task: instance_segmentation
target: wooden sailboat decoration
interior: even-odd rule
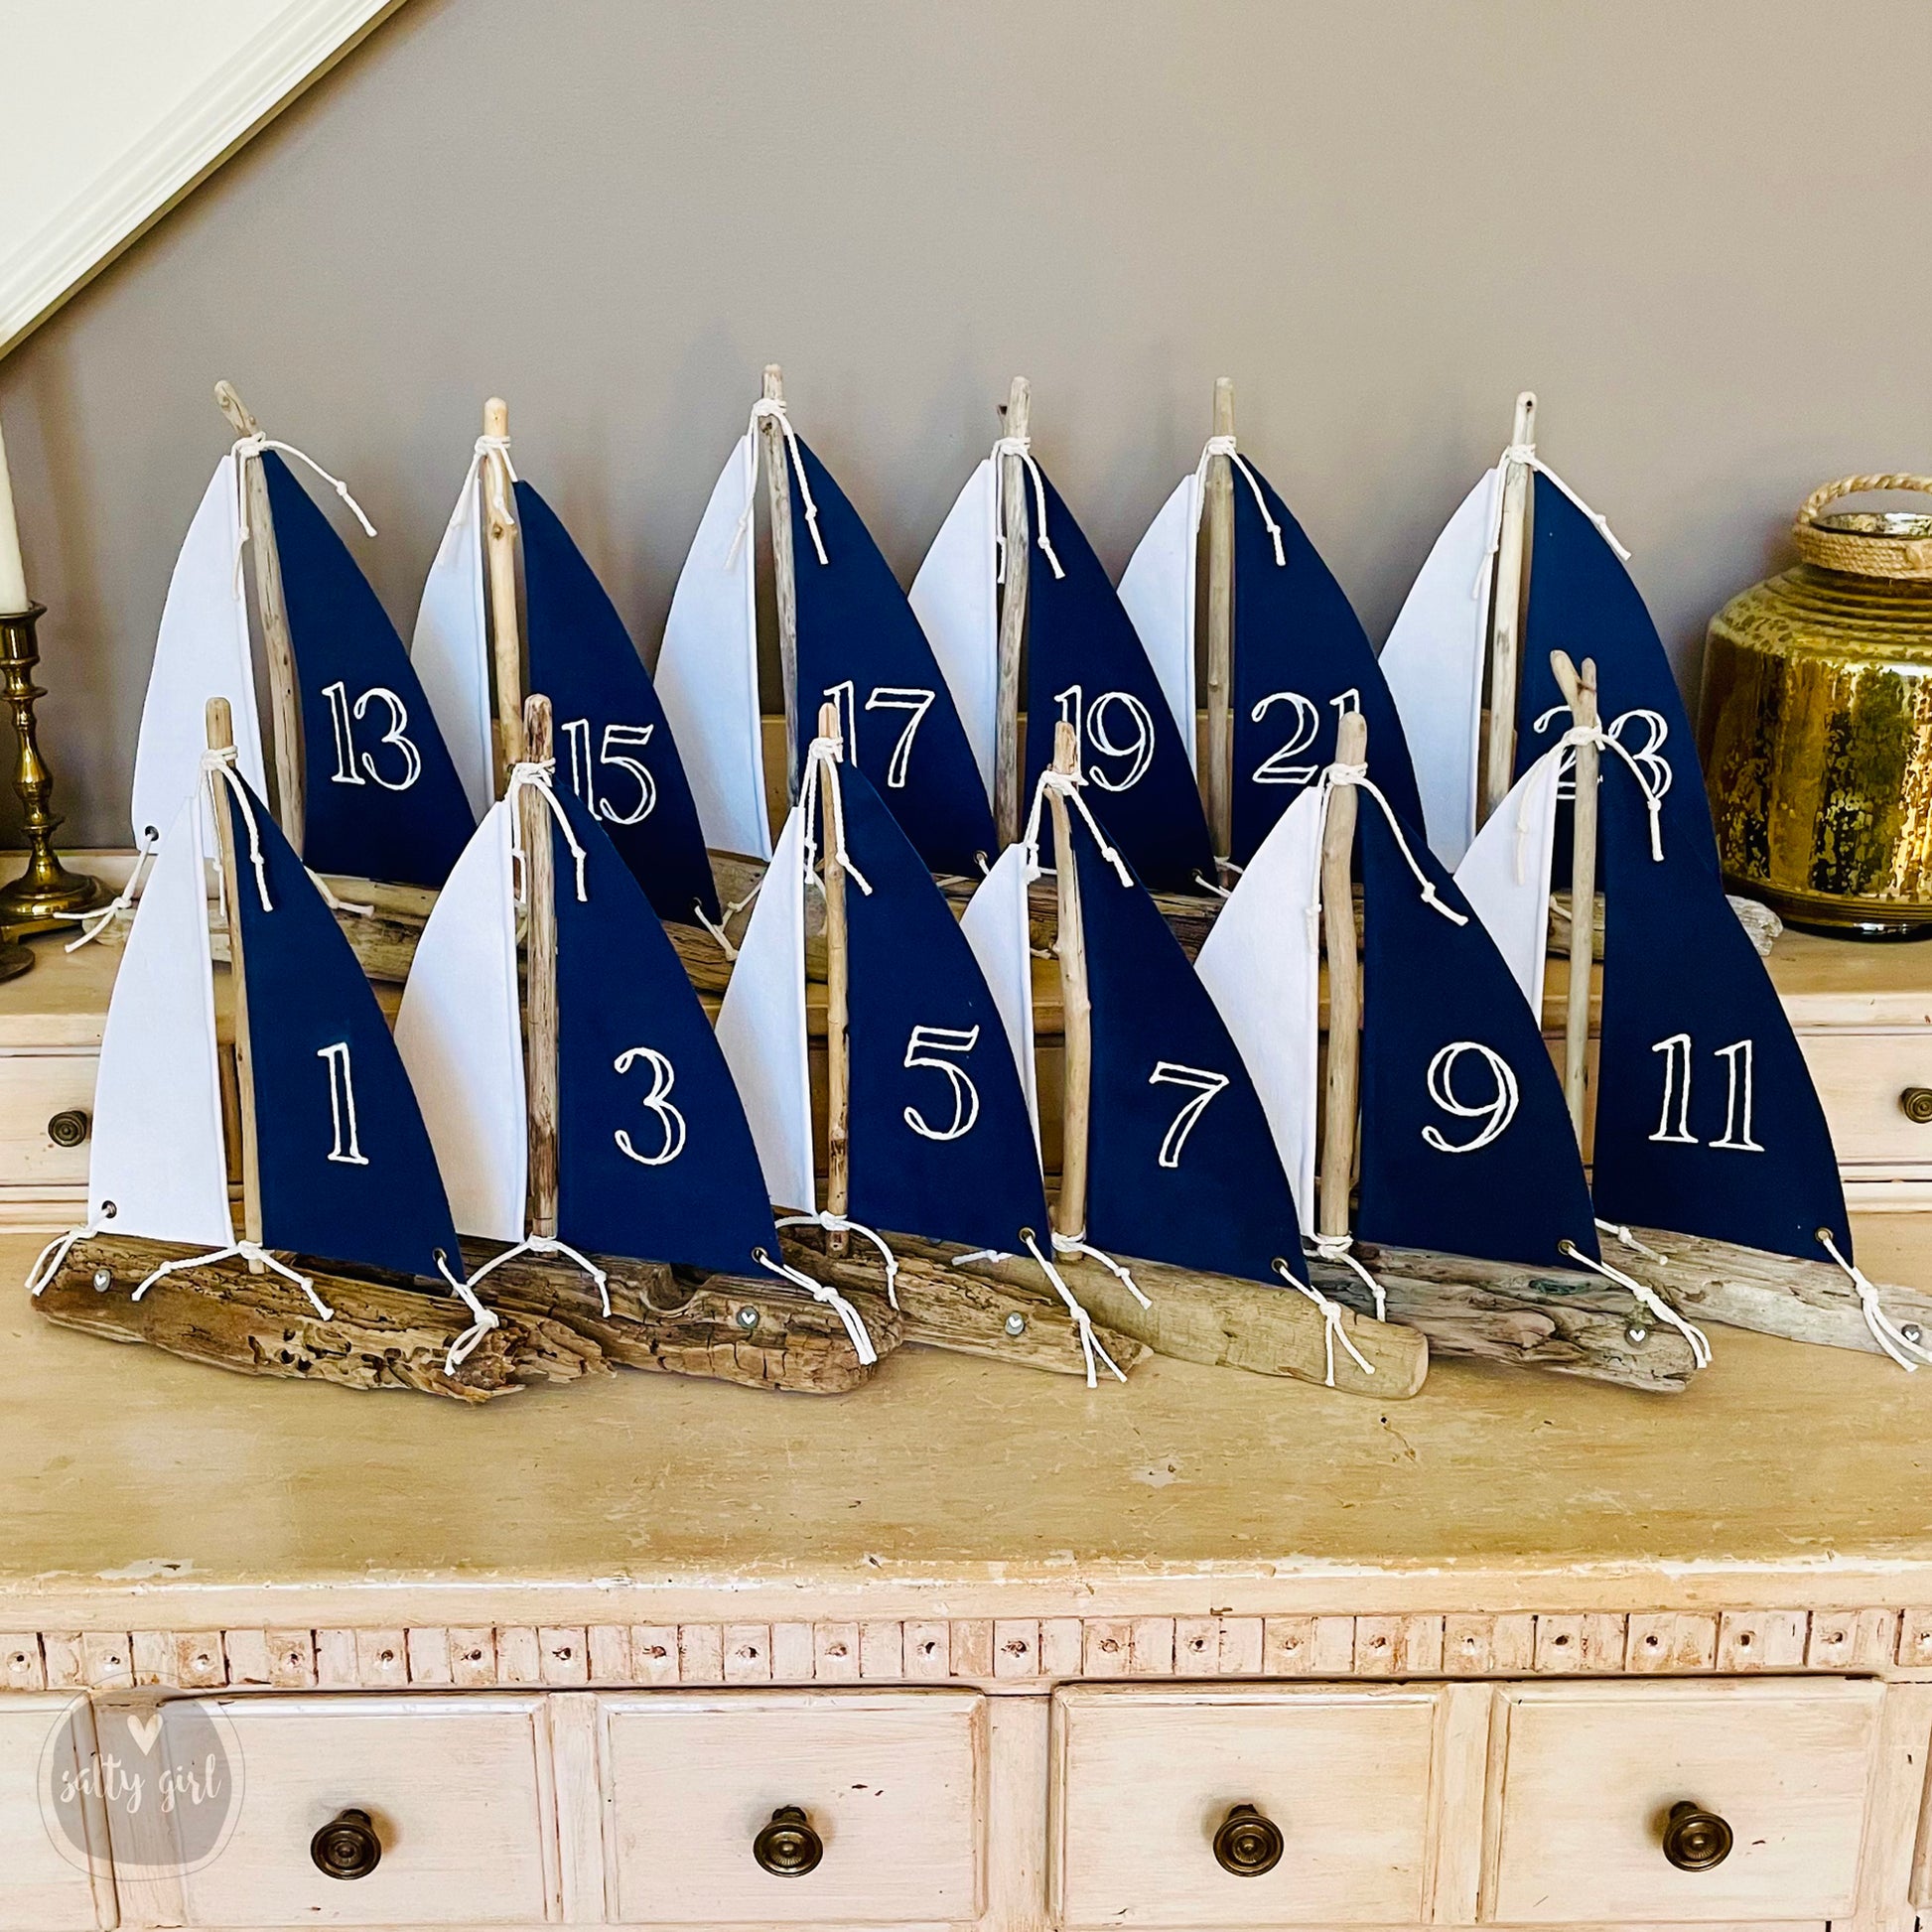
[[[506,404],[493,398],[485,406],[485,423],[424,590],[415,631],[414,656],[460,758],[467,792],[482,813],[494,793],[493,767],[506,773],[521,756],[521,707],[526,687],[551,698],[562,781],[602,827],[662,919],[717,924],[720,908],[692,791],[659,696],[611,599],[553,508],[510,464]],[[520,619],[516,599],[518,550],[524,598]]]
[[[778,369],[770,367],[749,425],[715,485],[674,594],[657,670],[658,691],[689,764],[705,839],[719,850],[771,856],[759,731],[755,540],[756,478],[762,453],[767,487],[787,739],[788,795],[795,795],[821,703],[837,704],[848,761],[864,772],[931,872],[974,876],[994,845],[985,774],[963,721],[960,695],[859,513],[786,415]]]
[[[1376,667],[1375,653],[1342,589],[1284,501],[1235,440],[1232,382],[1222,377],[1215,384],[1213,426],[1196,467],[1174,488],[1128,563],[1119,591],[1178,720],[1195,716],[1197,617],[1204,618],[1206,731],[1199,780],[1216,854],[1245,866],[1281,815],[1331,764],[1342,715],[1359,710],[1368,721],[1378,782],[1405,823],[1422,822],[1415,776],[1393,701]],[[1206,531],[1206,598],[1197,596],[1202,528]]]
[[[614,843],[588,807],[555,782],[550,703],[539,694],[525,702],[525,755],[461,859],[426,925],[397,1020],[397,1046],[417,1088],[461,1231],[504,1246],[470,1278],[473,1289],[523,1253],[557,1258],[593,1280],[610,1313],[609,1273],[594,1256],[628,1256],[742,1277],[762,1270],[802,1288],[836,1311],[863,1366],[877,1354],[861,1312],[839,1293],[784,1267],[750,1129],[713,1031],[667,936]],[[519,995],[516,935],[520,910],[526,930],[526,970]]]
[[[1623,1271],[1711,1317],[1773,1332],[1880,1349],[1909,1370],[1932,1358],[1919,1334],[1886,1310],[1890,1297],[1857,1268],[1832,1137],[1805,1062],[1766,969],[1725,899],[1705,825],[1672,820],[1668,801],[1683,785],[1597,721],[1600,666],[1556,651],[1548,668],[1570,721],[1561,744],[1533,764],[1478,835],[1457,876],[1518,962],[1518,983],[1541,988],[1530,925],[1543,919],[1558,844],[1557,779],[1566,757],[1576,757],[1571,886],[1576,904],[1592,902],[1600,836],[1605,909],[1600,1035],[1594,1082],[1586,1080],[1591,936],[1588,921],[1576,920],[1566,1030],[1566,1093],[1577,1139],[1591,1148],[1595,1206]],[[1817,1310],[1833,1302],[1858,1319],[1822,1329]]]
[[[152,853],[183,799],[197,790],[202,759],[201,711],[211,697],[223,698],[237,723],[237,771],[259,796],[265,790],[263,749],[254,699],[245,598],[244,551],[251,552],[268,672],[278,821],[291,847],[317,873],[432,888],[440,886],[475,825],[471,805],[417,675],[373,590],[284,458],[291,455],[321,475],[373,533],[345,486],[293,447],[265,437],[226,383],[216,391],[240,438],[218,465],[187,536],[169,590],[136,750],[132,819],[138,850]]]
[[[993,806],[1002,851],[1021,836],[1021,798],[1033,796],[1053,756],[1053,724],[1064,720],[1076,731],[1093,809],[1141,881],[1153,891],[1202,892],[1212,880],[1213,854],[1193,775],[1191,695],[1164,684],[1099,559],[1031,450],[1029,386],[1016,377],[1008,405],[1006,433],[969,480],[935,539],[909,594],[912,608],[962,696],[961,709],[976,746],[993,745]],[[1019,748],[1023,653],[1028,733],[1024,769]]]
[[[383,1016],[363,975],[300,859],[236,767],[227,703],[210,699],[203,772],[220,870],[234,983],[241,1230],[232,1227],[204,878],[205,816],[199,794],[183,799],[161,846],[117,977],[103,1039],[93,1125],[87,1224],[46,1250],[32,1280],[38,1295],[77,1243],[111,1234],[118,1259],[137,1256],[145,1269],[131,1289],[134,1302],[173,1274],[235,1262],[280,1276],[300,1289],[325,1320],[332,1312],[311,1277],[282,1257],[292,1254],[425,1284],[465,1301],[475,1320],[450,1343],[444,1369],[452,1374],[495,1322],[464,1285],[455,1228],[424,1124]]]

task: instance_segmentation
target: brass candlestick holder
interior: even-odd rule
[[[53,833],[63,820],[50,809],[54,779],[39,747],[34,704],[45,692],[31,676],[40,661],[35,625],[46,608],[36,603],[25,613],[0,617],[0,692],[11,711],[19,746],[13,784],[25,807],[23,824],[28,850],[27,864],[20,877],[0,890],[0,934],[10,938],[0,957],[0,977],[11,977],[31,965],[32,955],[11,936],[69,923],[103,899],[103,889],[97,879],[69,872],[54,850]]]

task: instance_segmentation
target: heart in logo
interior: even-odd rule
[[[129,1715],[126,1722],[128,1732],[139,1747],[144,1756],[151,1756],[161,1733],[163,1720],[161,1712],[157,1710],[144,1718]]]

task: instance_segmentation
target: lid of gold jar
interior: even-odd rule
[[[1901,511],[1849,511],[1821,514],[1829,504],[1844,497],[1873,491],[1913,490],[1932,495],[1932,477],[1901,474],[1854,476],[1822,485],[1809,496],[1799,510],[1792,530],[1796,547],[1804,562],[1839,572],[1896,580],[1932,580],[1932,513]]]

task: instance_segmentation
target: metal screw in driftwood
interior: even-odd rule
[[[260,455],[244,458],[244,488],[258,621],[264,648],[275,767],[274,780],[277,822],[298,856],[304,849],[305,809],[303,745],[294,658],[266,479]],[[239,438],[259,435],[258,423],[228,380],[217,381],[213,397]]]
[[[1358,806],[1357,787],[1341,783],[1330,790],[1322,842],[1320,892],[1326,952],[1329,1015],[1318,1190],[1318,1233],[1344,1236],[1350,1232],[1350,1198],[1356,1144],[1362,993],[1353,904],[1351,865]],[[1342,715],[1337,732],[1336,762],[1360,765],[1366,759],[1367,723],[1359,711]]]
[[[260,1170],[250,1047],[250,1020],[239,899],[240,889],[228,790],[223,780],[209,782],[210,803],[227,933],[233,1016],[236,1098],[240,1140],[243,1239],[259,1244],[262,1232]],[[207,747],[213,753],[233,750],[232,713],[226,698],[208,698],[205,711]],[[260,1262],[249,1261],[250,1273],[263,1272]]]
[[[1492,814],[1512,785],[1515,749],[1515,718],[1520,677],[1520,638],[1523,614],[1531,472],[1527,463],[1509,460],[1502,467],[1500,520],[1488,657],[1486,730],[1478,795],[1478,825]],[[1511,447],[1530,449],[1534,444],[1536,396],[1524,390],[1516,400]]]
[[[1595,852],[1597,840],[1599,749],[1593,742],[1575,746],[1575,798],[1573,808],[1572,927],[1569,954],[1564,1070],[1566,1101],[1581,1150],[1586,1143],[1587,1078],[1592,963],[1594,947]],[[1551,666],[1577,728],[1594,729],[1598,723],[1596,668],[1592,659],[1585,659],[1580,672],[1563,650],[1551,652]]]
[[[1027,474],[1023,459],[1015,453],[1001,456],[1000,491],[1003,506],[1004,570],[998,632],[994,797],[996,831],[1002,850],[1021,834],[1021,776],[1019,727],[1022,655],[1027,625],[1030,573]],[[1012,378],[1003,434],[1007,438],[1026,440],[1030,435],[1030,384],[1025,376]]]
[[[799,776],[795,726],[800,698],[797,689],[797,621],[795,565],[790,508],[788,454],[782,426],[773,416],[760,417],[759,427],[763,447],[772,564],[772,575],[784,712],[787,800],[797,799]],[[773,363],[762,370],[762,399],[783,404],[782,367]]]
[[[1047,801],[1052,820],[1057,910],[1057,952],[1063,1009],[1062,1168],[1054,1214],[1055,1230],[1069,1238],[1081,1238],[1085,1232],[1092,1074],[1091,1010],[1077,869],[1072,840],[1070,809],[1063,794],[1049,790]],[[1078,742],[1073,726],[1063,719],[1055,727],[1053,770],[1065,774],[1078,772]]]
[[[845,1217],[850,1203],[850,1138],[849,952],[846,912],[845,872],[837,853],[838,802],[835,795],[838,773],[824,774],[820,787],[820,872],[824,887],[827,1005],[826,1035],[827,1146],[826,1209],[832,1215]],[[818,712],[818,735],[840,744],[841,729],[838,706],[827,701]],[[827,1229],[826,1254],[838,1258],[847,1252],[850,1238],[844,1229]]]
[[[506,782],[509,768],[524,756],[523,679],[517,595],[516,524],[507,451],[487,450],[481,468],[498,744],[499,783]],[[507,401],[493,396],[484,403],[483,432],[486,437],[508,439]]]
[[[547,803],[535,785],[522,787],[518,800],[518,828],[525,899],[525,1076],[527,1123],[527,1200],[529,1233],[555,1239],[558,1225],[558,1121],[559,1103],[556,930],[552,823]],[[552,713],[549,697],[534,693],[524,702],[521,729],[527,759],[544,763],[553,757]]]
[[[1216,454],[1207,461],[1203,498],[1207,561],[1205,663],[1205,746],[1200,787],[1216,859],[1227,857],[1232,848],[1232,730],[1231,703],[1234,573],[1234,525],[1233,463],[1228,456]],[[1212,432],[1216,438],[1234,436],[1233,386],[1230,377],[1219,377],[1214,384]]]

